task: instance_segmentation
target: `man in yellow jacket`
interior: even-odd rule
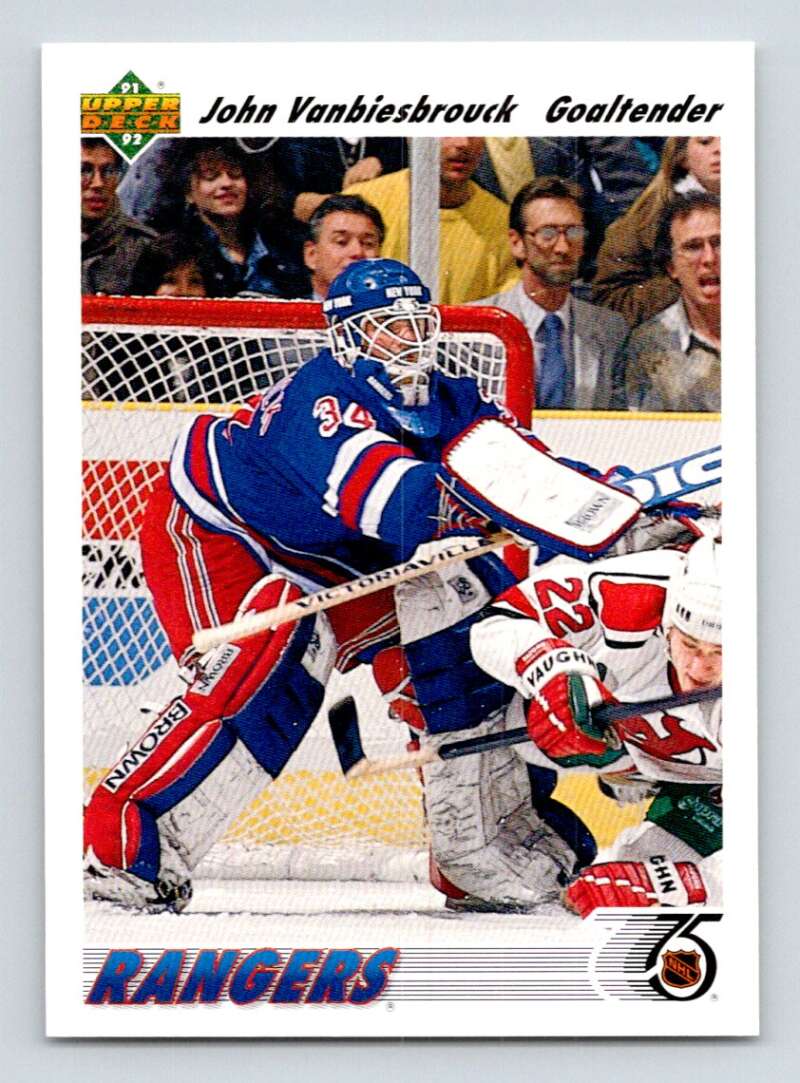
[[[514,285],[519,273],[507,243],[507,208],[504,203],[475,184],[471,179],[482,154],[484,139],[471,137],[447,137],[440,140],[440,255],[439,302],[445,304],[463,304],[495,293]],[[386,235],[382,250],[383,256],[408,262],[410,170],[405,169],[348,187],[344,193],[360,195],[379,210],[386,226]]]

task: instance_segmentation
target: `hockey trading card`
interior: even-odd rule
[[[747,1035],[757,1033],[757,948],[753,187],[753,48],[747,44],[378,44],[56,45],[44,47],[44,348],[48,1034],[55,1036],[422,1036]],[[722,650],[730,736],[722,758]],[[332,62],[342,49],[371,59],[367,69]]]

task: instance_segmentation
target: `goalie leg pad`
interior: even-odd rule
[[[242,809],[246,808],[255,797],[263,791],[268,781],[261,766],[255,761],[242,742],[237,742],[226,757],[205,780],[159,819],[158,826],[161,844],[161,860],[160,877],[164,879],[166,868],[181,864],[193,872],[211,848],[223,835]]]
[[[219,720],[196,718],[186,700],[177,698],[158,716],[139,740],[133,743],[97,786],[85,810],[84,824],[85,846],[102,865],[125,870],[150,882],[157,881],[161,866],[161,844],[157,822],[158,816],[180,800],[230,751],[235,739]]]
[[[324,699],[325,687],[335,660],[335,644],[327,617],[322,613],[293,624],[285,624],[236,645],[226,645],[216,650],[240,650],[243,662],[237,661],[237,673],[228,680],[226,675],[211,695],[221,701],[221,715],[257,761],[273,778],[277,777],[309,728]],[[260,612],[296,600],[302,593],[297,587],[276,576],[269,576],[255,586],[241,607],[241,612]]]
[[[133,744],[99,784],[87,807],[85,821],[86,845],[103,865],[126,870],[152,883],[173,863],[177,877],[192,868],[214,840],[212,831],[199,826],[196,846],[181,843],[181,832],[173,827],[166,845],[161,819],[191,796],[225,761],[227,776],[236,762],[226,763],[239,738],[260,766],[275,778],[299,744],[317,712],[324,696],[324,683],[331,670],[336,647],[324,614],[267,631],[240,644],[225,644],[205,656],[188,691],[159,714],[142,737]],[[255,585],[243,602],[242,609],[262,611],[299,596],[300,590],[279,577],[271,576]],[[227,787],[224,811],[199,795],[191,807],[199,814],[198,801],[207,808],[214,824],[226,822],[244,806],[252,787]]]
[[[527,909],[558,900],[576,865],[576,856],[562,837],[539,816],[533,807],[527,767],[511,748],[502,748],[477,756],[468,756],[429,764],[423,769],[426,807],[434,862],[447,881],[468,895],[497,909]],[[476,733],[490,733],[503,725],[501,716],[483,723]],[[439,743],[447,738],[428,737],[425,742]]]

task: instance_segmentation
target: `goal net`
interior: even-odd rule
[[[147,724],[142,705],[164,706],[179,687],[176,669],[142,574],[137,537],[147,496],[163,471],[174,440],[195,411],[225,412],[294,371],[327,343],[319,304],[260,300],[199,301],[170,299],[86,297],[83,301],[82,356],[83,438],[83,612],[84,762],[87,787],[93,786]],[[405,728],[389,719],[366,666],[349,675],[335,677],[322,711],[280,778],[264,788],[207,858],[198,875],[331,879],[401,879],[425,875],[426,838],[420,783],[413,772],[400,772],[349,782],[343,778],[327,722],[327,704],[350,693],[358,702],[366,754],[381,757],[403,750]],[[531,346],[523,326],[502,310],[474,307],[443,307],[439,364],[449,374],[474,376],[486,394],[529,423],[533,403]]]

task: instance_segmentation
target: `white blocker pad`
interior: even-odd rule
[[[529,442],[521,432],[504,421],[489,418],[479,420],[453,441],[444,452],[443,461],[452,478],[452,490],[458,498],[498,525],[526,541],[585,560],[601,555],[637,517],[642,506],[636,498],[561,463]]]

